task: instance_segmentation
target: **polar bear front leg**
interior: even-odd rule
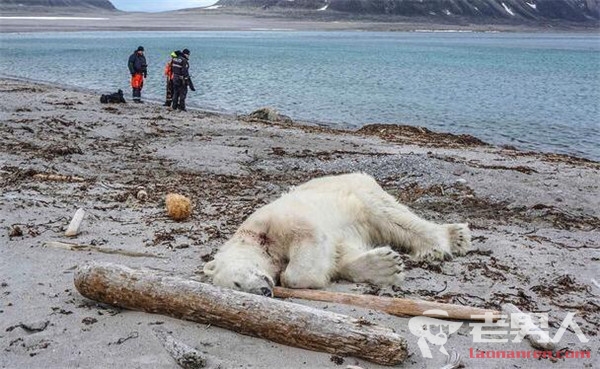
[[[289,253],[289,262],[286,268],[280,275],[280,282],[282,286],[290,288],[303,289],[320,289],[326,287],[330,282],[335,270],[335,249],[330,240],[325,237],[318,239],[315,237],[305,237],[291,245]]]
[[[346,255],[339,261],[338,274],[340,278],[354,282],[365,282],[383,286],[399,286],[403,280],[403,276],[402,272],[404,268],[400,255],[389,247],[380,247],[354,255]]]

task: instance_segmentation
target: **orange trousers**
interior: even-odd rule
[[[143,85],[143,81],[144,79],[142,74],[140,73],[135,73],[131,78],[131,85],[133,89],[142,89]]]

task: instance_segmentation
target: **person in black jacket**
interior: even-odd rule
[[[143,87],[143,82],[147,75],[147,65],[146,60],[144,54],[144,48],[140,45],[135,52],[130,56],[128,62],[128,66],[131,76],[131,83],[132,89],[133,101],[137,103],[141,103],[141,91]]]
[[[185,101],[187,94],[188,85],[192,91],[196,91],[191,81],[189,74],[189,58],[190,52],[188,49],[184,49],[181,54],[176,57],[172,60],[173,90],[173,97],[172,108],[175,110],[186,111]]]

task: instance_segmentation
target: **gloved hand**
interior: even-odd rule
[[[146,78],[147,76],[147,72],[145,72],[147,71],[143,72],[143,77]]]
[[[186,77],[185,80],[186,85],[190,88],[191,91],[196,91],[196,90],[192,81],[190,77]]]

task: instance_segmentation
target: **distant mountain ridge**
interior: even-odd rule
[[[380,14],[404,16],[437,17],[449,18],[454,17],[463,17],[494,20],[493,19],[517,20],[528,21],[559,20],[575,22],[596,21],[600,20],[600,0],[220,0],[217,4],[224,8],[231,7],[250,7],[266,9],[273,7],[343,12],[353,14]]]
[[[37,10],[41,9],[48,10],[85,9],[92,10],[104,10],[115,11],[116,9],[112,3],[108,0],[0,0],[0,9],[5,10],[15,9],[16,10]]]

